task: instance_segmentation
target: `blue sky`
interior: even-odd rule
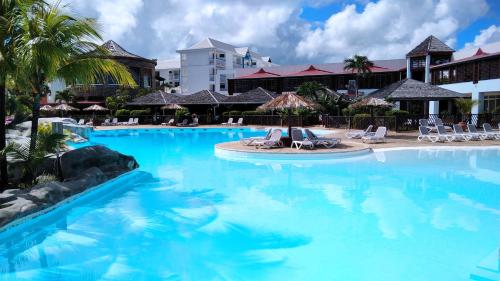
[[[490,43],[500,41],[500,0],[494,0],[298,0],[96,0],[76,1],[66,0],[74,11],[83,16],[96,17],[101,24],[104,40],[113,39],[130,51],[149,58],[164,59],[177,57],[176,50],[187,47],[205,38],[209,37],[238,46],[249,46],[263,55],[271,56],[274,62],[281,64],[299,64],[337,62],[356,53],[366,55],[371,59],[383,59],[404,58],[405,54],[429,35],[434,35],[457,50],[467,47],[471,48]]]

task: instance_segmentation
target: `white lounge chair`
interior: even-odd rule
[[[283,144],[281,140],[282,134],[283,134],[281,130],[278,129],[273,131],[269,139],[267,140],[258,140],[253,142],[253,143],[256,147],[257,148],[268,148],[279,147],[283,146]]]
[[[105,121],[100,125],[105,126],[110,126],[111,125],[110,120],[111,119],[105,119]]]
[[[134,118],[134,122],[133,120],[134,125],[139,125],[139,118],[135,117],[137,118]]]
[[[449,142],[467,140],[463,135],[452,134],[448,133],[447,132],[444,126],[440,125],[436,126],[438,132],[438,136],[440,140],[445,140]]]
[[[430,131],[428,132],[436,131],[436,130],[435,126],[430,126],[428,122],[428,119],[419,119],[419,126],[427,127],[426,128]]]
[[[183,120],[182,122],[177,124],[178,127],[184,127],[188,126],[188,119],[183,119]]]
[[[492,126],[488,123],[484,123],[483,126],[484,133],[489,136],[491,136],[491,138],[496,138],[494,139],[500,140],[500,132],[494,132]]]
[[[240,142],[248,146],[253,145],[254,142],[260,140],[268,140],[270,137],[273,130],[271,129],[270,128],[264,137],[256,137],[244,138],[240,139]]]
[[[419,135],[417,138],[418,141],[427,140],[433,142],[437,142],[439,139],[439,137],[435,135],[431,134],[429,128],[426,126],[421,126],[423,125],[419,126]]]
[[[366,130],[360,130],[350,131],[345,134],[347,138],[352,139],[359,139],[365,136],[371,135],[375,134],[372,132],[373,126],[374,125],[369,125]]]
[[[118,118],[113,118],[111,124],[113,126],[119,125]]]
[[[134,120],[133,118],[129,118],[129,120],[125,122],[119,123],[122,125],[131,125],[129,126],[134,125],[133,120]]]
[[[444,127],[446,131],[452,131],[452,127],[444,125],[442,119],[438,118],[435,118],[435,125],[437,129],[437,126],[442,126]]]
[[[243,126],[243,118],[239,118],[236,123],[233,123],[229,125],[236,126]]]
[[[474,124],[468,124],[467,126],[469,133],[470,134],[478,136],[481,140],[491,139],[492,137],[493,136],[480,132],[478,132]]]
[[[314,148],[314,143],[311,141],[307,139],[304,139],[303,133],[302,130],[301,130],[294,128],[291,133],[292,133],[292,139],[291,148],[295,147],[294,146],[298,149],[301,149],[302,147],[312,149]]]
[[[193,118],[193,121],[187,126],[191,127],[195,127],[199,126],[198,119],[199,118]]]
[[[223,126],[229,126],[233,125],[233,118],[231,118],[233,117],[229,118],[227,122],[223,123],[220,124]]]
[[[364,136],[362,137],[362,141],[365,143],[375,143],[386,142],[385,136],[387,131],[387,128],[382,126],[380,127],[378,127],[374,135]]]
[[[337,144],[341,143],[341,140],[339,139],[334,138],[320,137],[316,135],[311,131],[309,129],[305,129],[306,135],[308,140],[312,142],[315,146],[319,146],[321,145],[325,147],[326,148],[332,148],[336,146]]]
[[[85,125],[85,120],[84,119],[80,119],[78,123],[78,125]]]
[[[456,135],[460,135],[464,137],[467,141],[476,140],[480,140],[480,138],[478,134],[473,134],[464,132],[461,126],[457,124],[453,124],[453,130],[455,134]]]

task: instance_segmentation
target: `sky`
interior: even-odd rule
[[[94,0],[65,0],[70,10],[80,16],[97,18],[104,41],[112,39],[129,51],[145,57],[163,60],[177,57],[176,50],[188,47],[207,37],[213,38],[239,47],[248,46],[265,56],[270,56],[275,64],[298,64],[338,62],[354,54],[367,55],[371,60],[402,58],[409,51],[429,35],[434,35],[456,50],[475,47],[494,42],[500,41],[500,0],[274,0]]]

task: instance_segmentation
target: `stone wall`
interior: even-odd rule
[[[7,190],[0,194],[0,232],[3,227],[16,221],[16,220],[43,210],[55,205],[63,200],[80,193],[95,186],[103,183],[120,175],[138,168],[138,164],[133,157],[124,155],[102,146],[90,146],[66,152],[61,158],[61,165],[64,181],[40,184],[28,189],[13,189]]]

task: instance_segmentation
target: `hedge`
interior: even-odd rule
[[[126,117],[130,116],[130,111],[126,109],[120,109],[116,111],[116,116],[119,117]]]

